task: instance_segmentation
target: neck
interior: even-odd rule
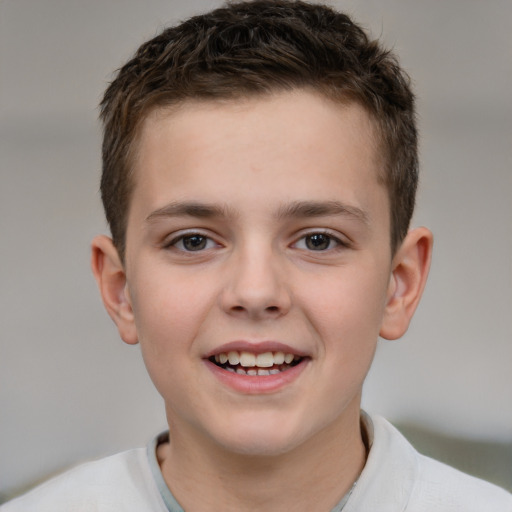
[[[199,439],[188,432],[184,436],[182,430],[173,425],[171,429],[171,442],[161,447],[158,454],[164,479],[175,497],[185,510],[192,512],[208,510],[213,512],[275,511],[330,511],[350,489],[362,470],[366,459],[366,449],[362,440],[358,408],[355,414],[351,414],[326,428],[299,446],[283,454],[272,456],[250,456],[231,452],[210,442]]]

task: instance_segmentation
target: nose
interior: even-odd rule
[[[234,255],[226,268],[227,278],[220,297],[222,309],[228,314],[254,320],[260,320],[278,318],[288,313],[291,305],[291,296],[287,283],[285,264],[277,254],[270,248],[257,243]]]

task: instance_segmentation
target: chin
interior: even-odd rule
[[[302,443],[306,441],[308,437],[307,433],[290,425],[283,424],[283,421],[279,422],[266,422],[261,418],[256,418],[248,424],[247,420],[237,425],[231,423],[230,428],[220,430],[219,435],[214,435],[215,440],[224,450],[241,455],[257,457],[269,457],[282,455],[291,451]]]
[[[253,437],[249,439],[238,439],[235,441],[231,440],[227,444],[226,442],[222,443],[224,449],[232,453],[244,456],[255,457],[273,457],[282,455],[291,451],[296,446],[287,439],[279,439],[271,438],[268,436],[261,436],[259,437]]]

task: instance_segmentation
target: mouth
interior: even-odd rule
[[[300,364],[305,358],[296,354],[278,351],[274,352],[270,351],[258,354],[246,351],[242,351],[230,350],[231,351],[216,353],[207,359],[218,367],[229,372],[249,376],[267,376],[281,374]]]

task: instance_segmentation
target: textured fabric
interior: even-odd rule
[[[169,432],[164,432],[158,436],[151,442],[147,445],[147,453],[149,465],[151,471],[162,498],[167,508],[168,512],[184,512],[182,508],[173,496],[164,479],[157,459],[156,452],[158,445],[160,444],[169,442]]]
[[[374,433],[373,443],[368,460],[356,486],[343,512],[512,512],[512,495],[505,490],[479,479],[472,477],[418,453],[398,431],[382,417],[372,417]]]
[[[364,413],[362,418],[371,448],[367,462],[359,479],[343,507],[343,512],[512,512],[512,494],[493,485],[465,474],[417,453],[401,434],[385,420],[379,417],[368,418]],[[155,452],[158,438],[150,444],[149,450],[135,449],[94,462],[84,464],[61,475],[38,487],[29,493],[0,507],[0,512],[116,512],[120,511],[127,512],[183,512],[167,487],[159,470]],[[342,507],[341,501],[331,512],[339,512]]]
[[[159,512],[168,512],[161,497],[150,470],[146,450],[141,448],[124,452],[93,462],[83,464],[60,475],[37,487],[27,494],[0,507],[1,512],[140,512],[146,511]]]

